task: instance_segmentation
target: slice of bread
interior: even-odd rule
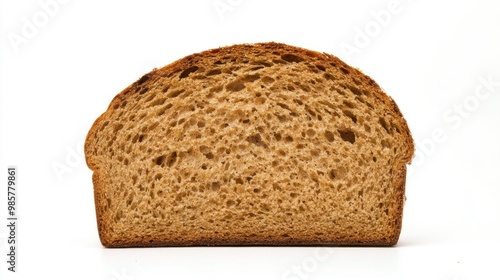
[[[88,133],[85,145],[86,161],[93,174],[98,229],[101,242],[106,247],[152,246],[227,245],[393,245],[397,243],[402,225],[406,168],[414,153],[414,144],[406,122],[394,101],[370,78],[331,55],[277,43],[232,45],[191,55],[145,75],[115,97],[106,112],[97,119]]]

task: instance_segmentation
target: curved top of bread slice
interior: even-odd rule
[[[116,96],[105,113],[96,120],[88,134],[85,145],[86,162],[93,173],[96,209],[101,242],[106,246],[131,246],[227,244],[358,244],[391,245],[397,242],[401,228],[406,166],[413,156],[414,144],[406,122],[394,101],[370,78],[334,56],[278,43],[239,44],[210,50],[188,56],[162,68],[151,71]]]

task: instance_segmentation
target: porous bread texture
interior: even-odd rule
[[[370,78],[331,55],[277,43],[261,43],[229,46],[191,55],[145,75],[115,97],[106,112],[97,119],[88,134],[85,145],[86,162],[93,173],[96,212],[100,239],[105,247],[215,245],[392,245],[396,244],[401,230],[406,169],[414,151],[414,144],[407,124],[394,101]]]

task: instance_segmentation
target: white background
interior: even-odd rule
[[[0,279],[201,279],[500,279],[500,124],[500,1],[438,1],[383,0],[371,1],[267,1],[262,0],[136,1],[25,0],[21,1],[0,1],[0,140],[1,222],[0,233]],[[277,41],[333,54],[372,77],[394,98],[407,120],[417,145],[417,154],[407,179],[407,201],[405,207],[402,233],[398,245],[390,248],[242,247],[122,249],[104,249],[99,243],[96,226],[91,175],[83,159],[82,143],[88,129],[117,93],[149,71],[195,52],[227,44]],[[6,170],[9,165],[18,166],[18,273],[7,272]]]

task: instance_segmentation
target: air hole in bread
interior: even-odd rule
[[[329,73],[324,73],[323,76],[324,78],[331,81],[335,81],[336,80],[334,76]]]
[[[226,90],[234,92],[237,92],[243,90],[245,87],[244,83],[242,81],[238,80],[234,81],[229,83],[225,86]]]
[[[278,120],[281,122],[287,122],[289,120],[288,117],[287,117],[284,115],[276,113],[273,114],[278,118]]]
[[[367,106],[371,109],[373,110],[375,109],[371,103],[366,101],[361,97],[360,96],[356,96],[356,98],[355,99],[361,103],[366,105]]]
[[[298,114],[294,111],[288,106],[285,104],[282,103],[278,103],[276,104],[286,110],[288,110],[290,115],[294,117],[298,117]]]
[[[265,68],[264,66],[255,66],[250,68],[249,67],[248,71],[254,71],[259,70]]]
[[[209,71],[206,75],[208,76],[212,76],[221,74],[223,72],[219,69],[213,69]]]
[[[359,88],[352,85],[347,85],[347,86],[351,92],[355,94],[356,95],[362,95],[363,93]]]
[[[205,121],[201,120],[197,122],[197,126],[198,128],[202,128],[205,127],[206,123],[205,125]]]
[[[236,178],[235,180],[236,184],[238,184],[242,185],[243,184],[243,180],[240,178]]]
[[[339,133],[342,139],[343,140],[352,144],[355,142],[356,138],[354,132],[350,130],[338,130]]]
[[[181,74],[179,76],[180,80],[181,79],[188,77],[190,73],[196,72],[199,68],[199,67],[195,65],[196,66],[192,66],[188,68],[181,72]]]
[[[309,93],[311,90],[311,89],[308,85],[301,83],[295,82],[295,83],[299,88],[305,92]]]
[[[177,159],[177,152],[173,151],[175,152],[170,153],[170,154],[167,159],[166,164],[168,167],[172,167],[175,163]]]
[[[330,180],[335,180],[336,176],[335,171],[332,169],[328,172],[328,176]]]
[[[356,85],[361,86],[362,84],[359,79],[354,78],[353,80]]]
[[[325,71],[326,69],[324,66],[320,65],[316,65],[316,69],[317,68],[322,71]]]
[[[270,84],[274,82],[275,80],[274,78],[267,76],[263,76],[261,80],[266,84]]]
[[[260,75],[258,74],[255,74],[251,75],[247,75],[242,78],[243,83],[244,82],[246,82],[250,83],[260,79]]]
[[[316,112],[310,108],[310,107],[306,105],[305,108],[308,113],[313,117],[316,117]]]
[[[131,192],[128,197],[126,203],[127,206],[130,206],[132,204],[134,196],[134,194],[135,193]]]
[[[111,204],[111,200],[110,198],[106,198],[105,202],[106,201],[106,203],[104,205],[104,207],[106,210],[110,208]]]
[[[260,205],[261,210],[265,212],[269,212],[271,210],[271,206],[268,204],[264,203]]]
[[[258,65],[262,65],[266,67],[270,67],[273,66],[273,63],[269,62],[270,61],[258,60],[260,61],[256,61],[251,64]]]
[[[274,132],[273,134],[274,138],[278,141],[281,141],[282,137],[280,133],[278,132]]]
[[[393,126],[398,134],[401,134],[401,132],[399,128],[397,128],[399,127],[395,125]]]
[[[147,103],[155,98],[157,96],[154,94],[148,94],[147,96],[143,98],[145,104],[146,103]]]
[[[246,138],[246,141],[255,145],[261,147],[267,148],[267,144],[263,141],[261,135],[258,133],[251,135]]]
[[[384,129],[387,133],[391,134],[391,132],[389,128],[387,123],[384,118],[379,118],[379,122],[380,124]]]
[[[296,55],[292,54],[284,54],[281,56],[281,60],[282,59],[286,61],[291,63],[294,62],[298,63],[299,62],[303,61],[304,60],[300,57]]]
[[[357,118],[352,112],[347,110],[343,110],[344,115],[348,116],[354,123],[357,123]]]
[[[296,147],[298,149],[302,149],[306,147],[306,145],[301,143],[299,144],[297,144]]]
[[[334,134],[330,131],[326,130],[324,134],[326,138],[329,142],[333,142],[334,140]]]
[[[213,191],[218,192],[220,189],[220,183],[216,181],[214,182],[212,182],[210,186],[210,189]]]
[[[199,151],[204,154],[206,154],[210,152],[210,148],[204,145],[202,145],[199,147]]]
[[[204,154],[207,159],[213,159],[214,157],[214,156],[211,152],[207,152],[209,153]],[[229,149],[225,151],[229,151],[229,153],[227,152],[225,152],[229,154],[230,152],[230,150]]]
[[[303,105],[304,104],[301,100],[297,99],[293,99],[294,102],[299,105]]]
[[[156,100],[149,105],[152,107],[162,105],[165,103],[166,99],[167,98],[161,98]]]
[[[119,123],[118,125],[117,123],[114,127],[113,131],[115,134],[120,130],[123,128],[123,124]]]
[[[387,140],[383,139],[382,141],[381,139],[381,143],[384,149],[386,149],[390,148],[390,145]]]
[[[114,221],[118,221],[123,218],[123,212],[121,209],[117,211],[116,212],[114,216]]]
[[[156,165],[157,165],[161,166],[163,163],[166,157],[167,156],[163,155],[158,157],[154,160],[154,161]]]
[[[349,108],[354,109],[355,107],[356,106],[352,103],[346,100],[343,100],[342,104],[343,102],[343,106],[344,105]]]
[[[158,111],[157,116],[161,116],[169,109],[173,106],[170,102],[169,104],[168,104]]]
[[[186,90],[182,88],[183,89],[179,89],[171,92],[167,95],[167,97],[172,98],[178,97],[181,94]]]

